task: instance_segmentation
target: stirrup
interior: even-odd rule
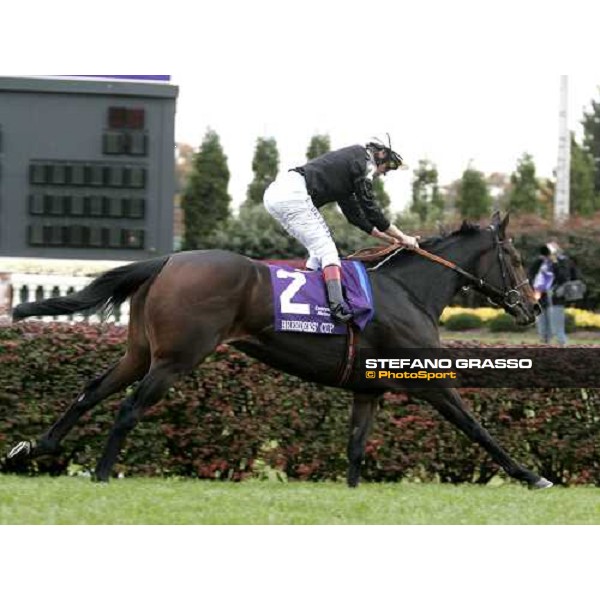
[[[354,316],[347,306],[341,303],[330,304],[330,311],[331,317],[333,321],[339,324],[345,324],[353,320]]]

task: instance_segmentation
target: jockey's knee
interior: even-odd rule
[[[333,243],[326,246],[320,254],[320,263],[321,267],[332,265],[337,265],[335,266],[341,267],[341,261],[337,249]]]
[[[317,270],[321,267],[321,263],[318,257],[316,256],[310,255],[306,263],[306,268],[310,270],[316,271]]]

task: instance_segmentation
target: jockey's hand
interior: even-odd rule
[[[404,234],[399,228],[392,224],[391,224],[384,234],[393,238],[395,244],[400,244],[407,247],[418,247],[419,245],[418,240],[420,239],[420,235],[415,237]]]
[[[387,233],[382,232],[376,228],[374,227],[370,235],[377,238],[382,240],[389,244],[396,244],[398,240],[392,236],[387,234]]]
[[[406,246],[410,248],[418,248],[419,244],[420,236],[410,236],[402,233],[398,238],[398,240],[401,244]]]

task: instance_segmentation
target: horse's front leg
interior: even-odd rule
[[[529,470],[513,459],[509,455],[492,436],[475,418],[468,410],[462,401],[459,393],[454,388],[440,388],[429,390],[420,390],[410,395],[424,399],[449,421],[464,433],[473,441],[477,443],[486,450],[495,461],[512,477],[527,484],[532,488],[547,488],[553,485],[550,481]]]
[[[377,393],[355,393],[353,399],[350,421],[350,430],[347,451],[347,455],[349,463],[347,478],[347,482],[350,487],[357,487],[359,482],[361,466],[365,455],[365,446],[367,437],[371,430],[375,413],[381,394]]]

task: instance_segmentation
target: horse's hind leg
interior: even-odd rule
[[[95,477],[97,481],[107,481],[128,433],[133,429],[147,410],[160,401],[166,392],[174,383],[179,376],[190,372],[212,352],[220,339],[220,335],[215,331],[197,329],[188,327],[181,336],[171,337],[168,351],[164,345],[160,351],[160,357],[154,356],[149,370],[137,387],[121,406],[103,453],[96,467]]]
[[[46,455],[56,454],[60,453],[60,443],[76,424],[83,415],[109,396],[123,389],[142,378],[150,366],[150,349],[145,330],[143,312],[148,287],[142,287],[131,299],[130,321],[128,331],[127,352],[118,362],[99,377],[89,382],[83,391],[56,422],[37,440],[20,442],[11,449],[4,462],[4,470],[20,470],[21,465],[32,459]]]
[[[364,459],[366,441],[371,429],[378,402],[381,396],[379,394],[355,393],[353,398],[353,402],[350,423],[350,431],[347,449],[347,455],[349,464],[347,476],[347,482],[350,487],[357,487],[359,482],[361,465]]]
[[[108,481],[112,468],[127,435],[139,421],[145,412],[160,400],[182,371],[177,364],[168,360],[160,360],[153,364],[149,371],[130,396],[122,404],[110,434],[102,456],[98,462],[95,473],[95,480],[102,482]]]
[[[448,420],[475,442],[485,449],[498,464],[511,476],[533,488],[546,488],[552,486],[551,482],[524,467],[513,459],[509,455],[492,436],[475,418],[468,410],[464,404],[458,392],[452,388],[443,388],[439,389],[415,392],[411,395],[422,398],[428,402],[435,408]]]
[[[204,360],[216,347],[220,339],[218,329],[210,327],[200,328],[188,327],[178,335],[173,334],[170,327],[163,332],[168,339],[163,345],[155,341],[154,346],[161,349],[156,351],[160,356],[154,355],[148,372],[136,388],[122,405],[110,433],[103,454],[96,466],[95,481],[107,481],[128,433],[135,427],[146,411],[159,402],[180,375],[190,372]],[[154,329],[154,337],[164,339],[161,335],[157,335]]]
[[[42,456],[60,454],[60,443],[78,422],[83,415],[111,395],[122,390],[143,377],[149,366],[149,354],[147,350],[139,349],[135,352],[129,352],[117,363],[100,376],[87,384],[81,394],[71,404],[59,419],[37,440],[25,441],[20,442],[11,449],[6,458],[5,467],[8,471],[22,463]]]

